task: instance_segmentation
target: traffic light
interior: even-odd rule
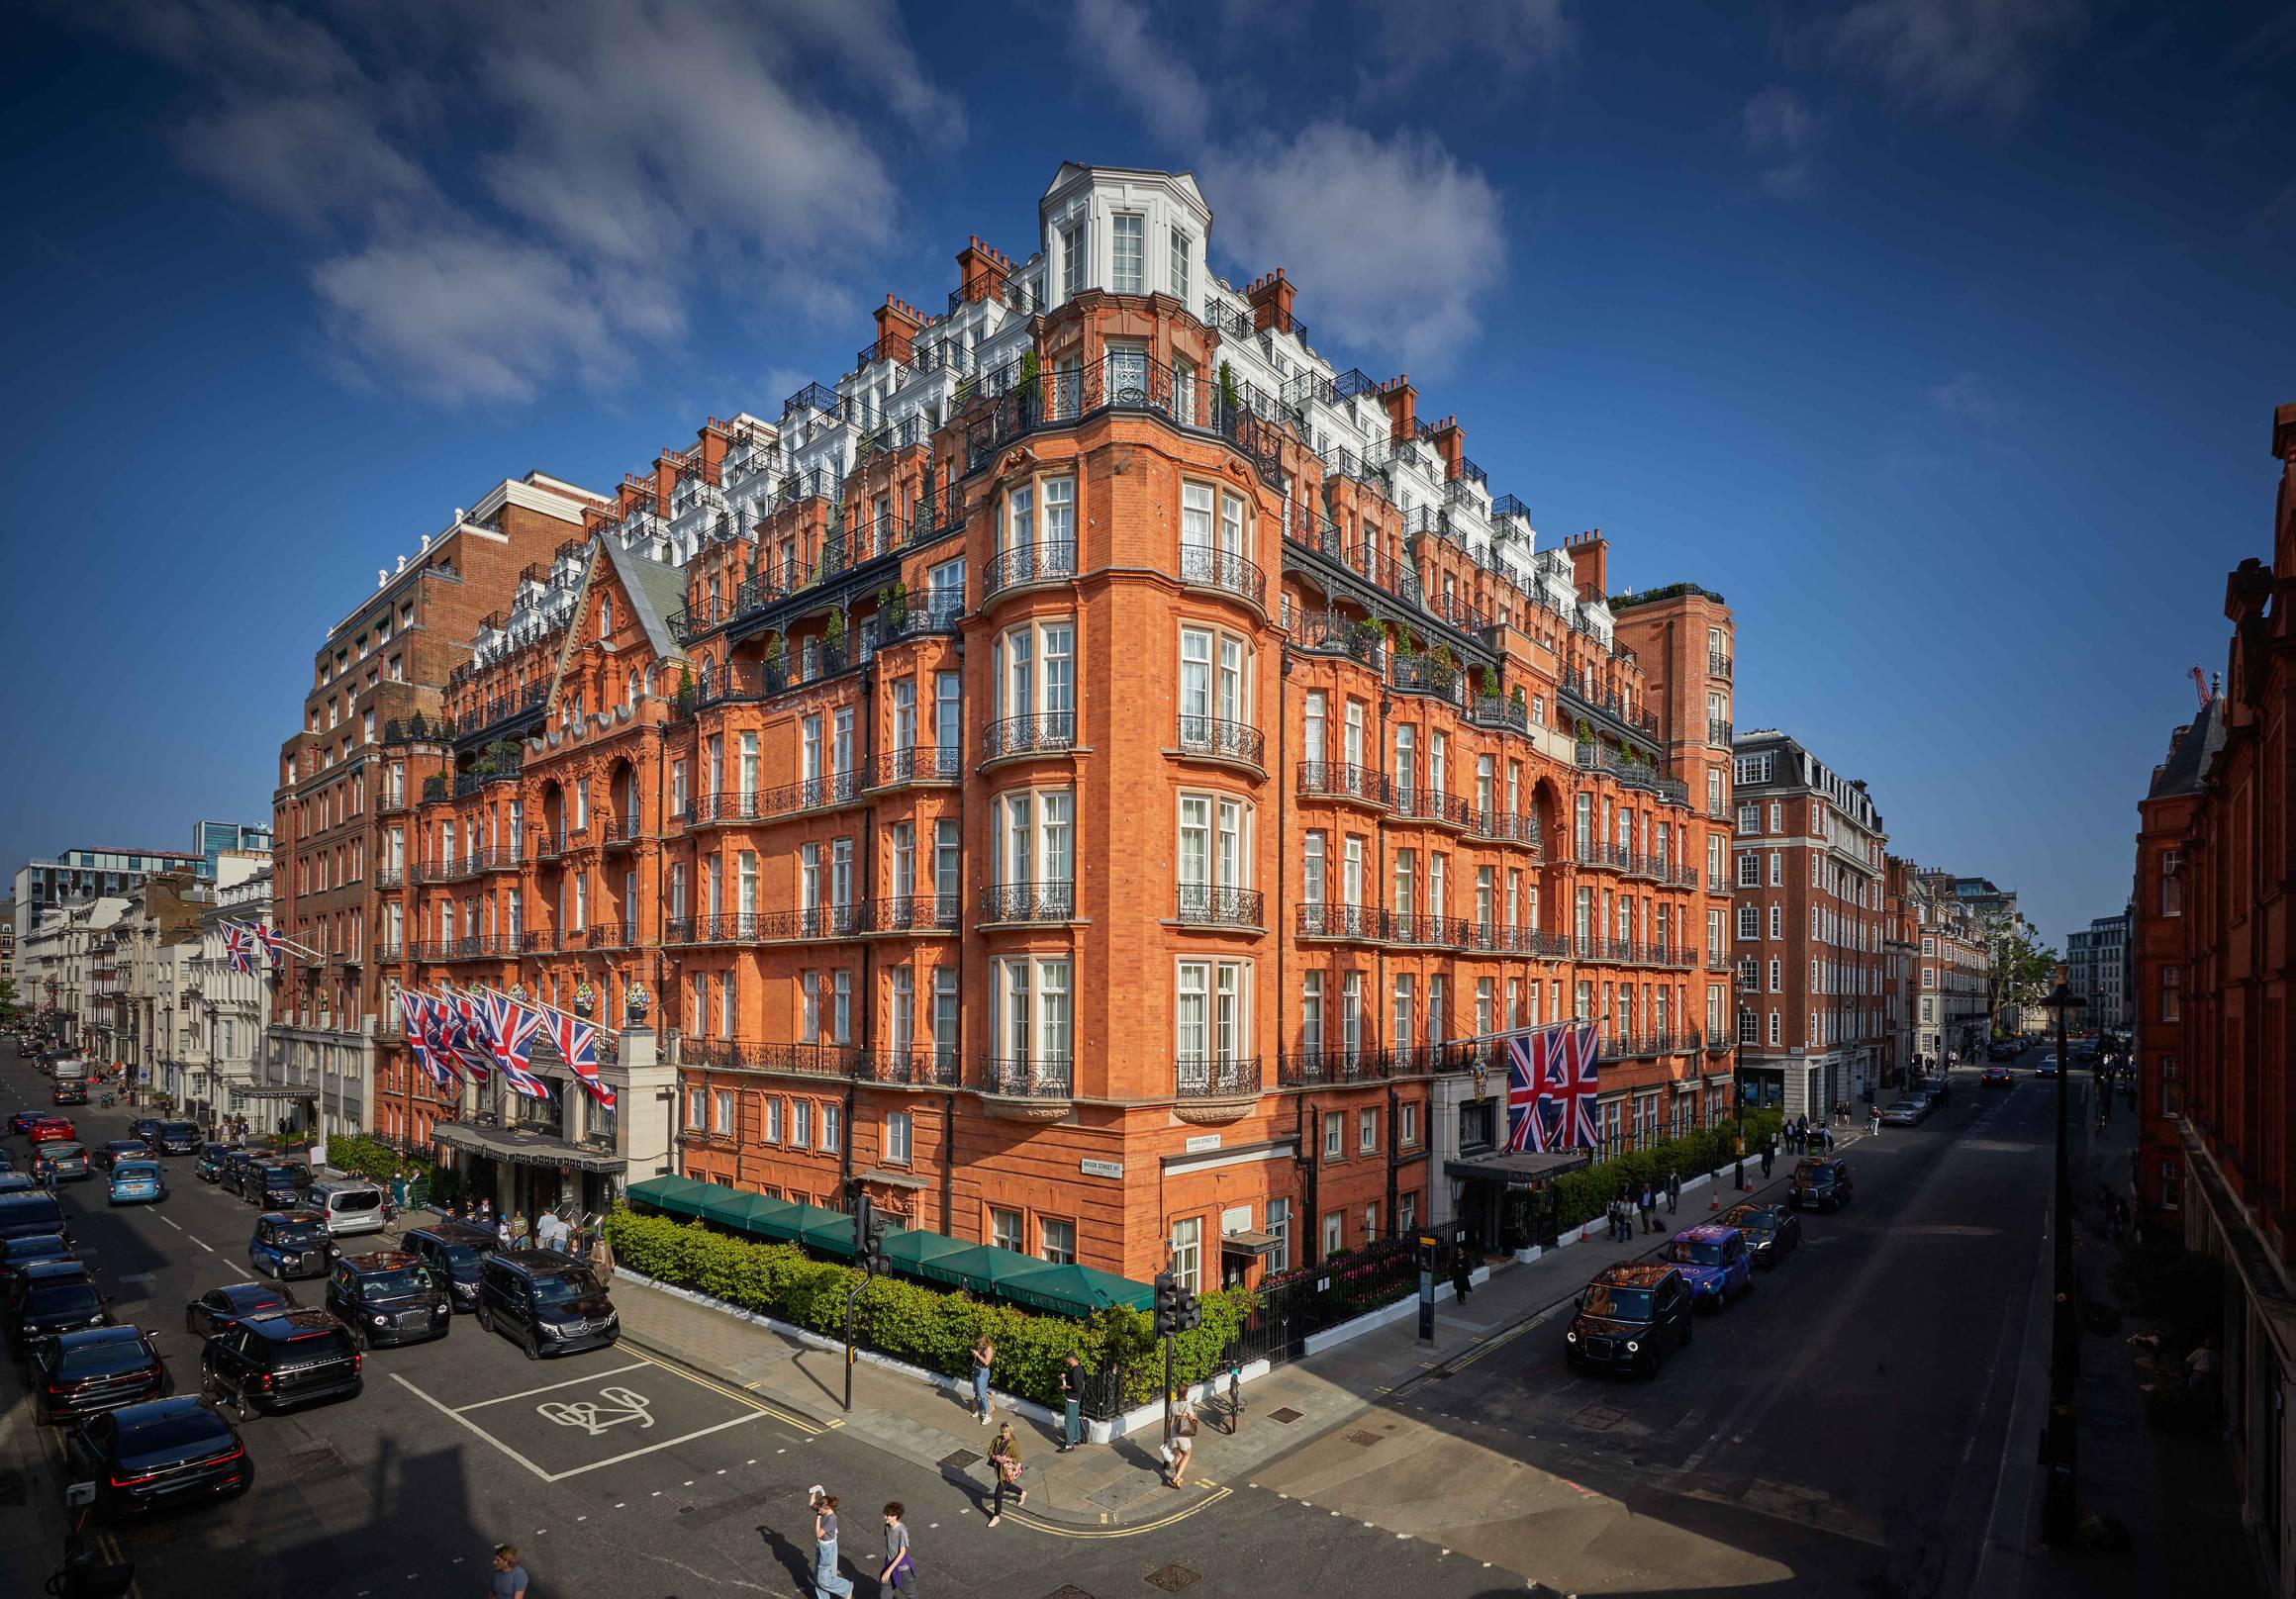
[[[1174,1274],[1168,1270],[1158,1273],[1154,1279],[1153,1333],[1158,1338],[1166,1337],[1177,1331],[1181,1290]]]
[[[1200,1325],[1201,1316],[1196,1294],[1191,1288],[1176,1284],[1173,1328],[1175,1332],[1193,1331]]]
[[[870,1275],[880,1274],[887,1269],[884,1255],[885,1221],[876,1213],[872,1199],[864,1191],[854,1197],[854,1254],[856,1263]]]

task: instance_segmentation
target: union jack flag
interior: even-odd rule
[[[250,946],[251,940],[248,930],[237,923],[225,922],[221,924],[225,943],[227,960],[235,974],[247,975],[251,974]]]
[[[1549,1108],[1546,1087],[1555,1075],[1551,1064],[1560,1047],[1561,1028],[1552,1026],[1506,1040],[1509,1063],[1507,1105],[1508,1121],[1507,1149],[1511,1152],[1544,1151],[1553,1146],[1547,1120]]]
[[[571,1016],[555,1015],[548,1020],[552,1039],[569,1068],[596,1101],[608,1109],[616,1108],[617,1093],[600,1076],[597,1059],[598,1029]]]
[[[1597,1028],[1593,1021],[1557,1023],[1510,1041],[1509,1150],[1551,1151],[1599,1147],[1594,1111],[1597,1092]]]
[[[419,1008],[417,1024],[434,1074],[445,1074],[439,1081],[442,1087],[459,1082],[462,1069],[460,1057],[454,1047],[453,1018],[446,1002],[428,994],[416,995]]]
[[[450,1087],[456,1080],[431,1049],[427,997],[403,988],[399,994],[404,1032],[416,1064],[441,1088]]]
[[[283,935],[261,923],[252,924],[251,931],[254,938],[261,946],[274,964],[284,965],[286,960],[285,943]]]
[[[483,1081],[487,1070],[496,1064],[496,1046],[493,1017],[485,997],[464,993],[454,995],[443,1002],[450,1015],[450,1037],[453,1050],[464,1070],[474,1082]]]
[[[547,1085],[529,1072],[533,1036],[544,1027],[544,1016],[500,992],[480,997],[475,1004],[486,1013],[495,1066],[513,1091],[529,1098],[547,1098]]]

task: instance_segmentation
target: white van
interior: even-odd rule
[[[87,1076],[87,1062],[83,1059],[63,1059],[56,1062],[53,1069],[53,1078],[56,1082],[85,1082]]]
[[[362,1178],[316,1181],[304,1194],[302,1205],[323,1212],[331,1237],[382,1231],[385,1225],[384,1210],[385,1193],[382,1188]]]

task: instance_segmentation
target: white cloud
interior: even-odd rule
[[[1359,6],[1376,24],[1371,43],[1362,53],[1364,86],[1373,93],[1398,92],[1446,65],[1461,64],[1469,68],[1480,85],[1487,85],[1493,72],[1516,77],[1557,64],[1570,52],[1576,37],[1563,0],[1456,0],[1439,10],[1377,0],[1362,0]]]
[[[1930,403],[1943,414],[1987,428],[2000,425],[2015,419],[2021,411],[2016,403],[2001,395],[1983,375],[1974,371],[1964,370],[1925,391]]]
[[[1071,8],[1072,47],[1080,58],[1102,63],[1108,87],[1154,132],[1163,138],[1191,144],[1201,140],[1211,125],[1211,96],[1190,62],[1192,58],[1151,39],[1144,10],[1129,0],[1076,0]]]
[[[1770,86],[1750,97],[1742,111],[1742,139],[1747,152],[1759,162],[1758,179],[1766,190],[1779,199],[1796,199],[1808,194],[1814,185],[1814,147],[1819,132],[1817,117],[1799,97],[1786,88]]]
[[[373,373],[444,400],[501,403],[529,399],[558,378],[604,383],[628,370],[642,345],[683,331],[692,295],[710,279],[763,292],[803,315],[851,310],[853,276],[890,243],[900,200],[888,139],[961,140],[961,108],[926,78],[891,0],[757,0],[736,7],[698,0],[563,0],[439,11],[344,10],[318,22],[254,0],[113,0],[91,16],[97,26],[182,71],[197,101],[175,135],[182,162],[240,201],[325,238],[311,281],[337,349]],[[843,95],[865,103],[869,122],[838,109]]]
[[[1860,0],[1827,31],[1836,54],[1878,71],[1900,101],[1947,110],[1980,110],[2007,117],[2020,111],[2032,93],[2044,59],[2075,39],[2087,23],[2084,0]]]

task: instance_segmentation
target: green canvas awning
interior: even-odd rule
[[[784,1241],[795,1234],[795,1213],[800,1207],[791,1202],[751,1191],[719,1187],[702,1198],[700,1212],[703,1219],[761,1237]]]
[[[1005,1297],[1018,1304],[1055,1313],[1085,1316],[1099,1309],[1119,1305],[1145,1311],[1153,1308],[1154,1292],[1152,1285],[1077,1265],[1064,1265],[1019,1277],[1000,1290]]]
[[[977,1247],[939,1233],[917,1230],[888,1230],[885,1243],[885,1256],[895,1269],[907,1274],[922,1276],[922,1263]]]
[[[674,1215],[697,1217],[703,1215],[703,1200],[715,1195],[724,1195],[734,1191],[717,1185],[677,1176],[661,1176],[633,1184],[627,1189],[627,1196],[631,1201]]]
[[[810,1248],[850,1260],[854,1254],[853,1230],[855,1224],[853,1215],[845,1211],[806,1204],[792,1206],[796,1241]]]
[[[1051,1273],[1058,1268],[1010,1250],[986,1245],[970,1245],[919,1263],[921,1274],[929,1279],[982,1294],[1009,1297],[1009,1286],[1028,1276]]]

